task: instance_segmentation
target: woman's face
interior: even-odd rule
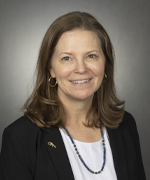
[[[51,61],[51,65],[50,72],[51,76],[56,78],[58,85],[58,95],[60,99],[64,101],[67,100],[78,100],[93,99],[93,94],[97,91],[101,84],[104,76],[105,62],[105,58],[103,52],[101,48],[99,39],[96,33],[90,31],[84,30],[80,30],[76,30],[70,31],[63,33],[58,42],[55,48]]]

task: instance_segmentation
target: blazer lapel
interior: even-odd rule
[[[122,134],[120,127],[116,128],[118,129],[111,129],[107,128],[107,131],[109,136],[109,140],[112,151],[113,158],[114,162],[115,170],[116,170],[117,178],[119,180],[125,180],[129,179],[128,174],[126,158],[125,150],[123,140],[124,142]]]
[[[59,176],[60,180],[64,180],[68,179],[70,180],[74,180],[74,178],[70,163],[68,158],[67,154],[62,138],[58,128],[56,127],[51,127],[48,131],[50,132],[44,137],[44,141],[45,143],[50,156],[55,166]],[[50,144],[50,142],[53,143],[54,146],[56,146],[56,147],[52,147]]]

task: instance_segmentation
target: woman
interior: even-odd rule
[[[132,116],[128,113],[124,111],[124,101],[120,101],[116,95],[113,77],[114,69],[114,64],[113,49],[109,38],[105,30],[102,26],[94,17],[87,13],[73,12],[60,17],[54,21],[46,33],[41,46],[37,66],[37,79],[35,89],[30,97],[24,105],[25,115],[6,128],[4,132],[0,160],[0,180],[7,180],[50,180],[66,179],[73,180],[91,180],[104,179],[111,180],[139,180],[146,180],[142,161],[139,143],[139,139],[135,122]]]

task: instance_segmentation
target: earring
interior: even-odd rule
[[[104,72],[104,78],[103,83],[106,81],[107,77],[107,76]]]
[[[57,84],[57,80],[56,83],[53,85],[51,85],[50,80],[54,77],[50,77],[48,81],[49,81],[49,86],[51,87],[55,87]]]

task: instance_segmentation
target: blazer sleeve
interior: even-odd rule
[[[0,157],[0,180],[33,180],[33,177],[29,167],[30,165],[29,160],[22,146],[21,147],[21,143],[18,139],[15,133],[8,127],[4,131],[2,139],[2,147]]]
[[[136,151],[137,163],[138,173],[137,171],[139,179],[146,180],[146,178],[143,164],[141,151],[140,144],[139,135],[137,129],[136,123],[132,115],[130,114],[129,113],[130,117],[130,123],[128,120],[128,126],[130,130],[130,132],[132,135],[133,140],[135,147]]]

